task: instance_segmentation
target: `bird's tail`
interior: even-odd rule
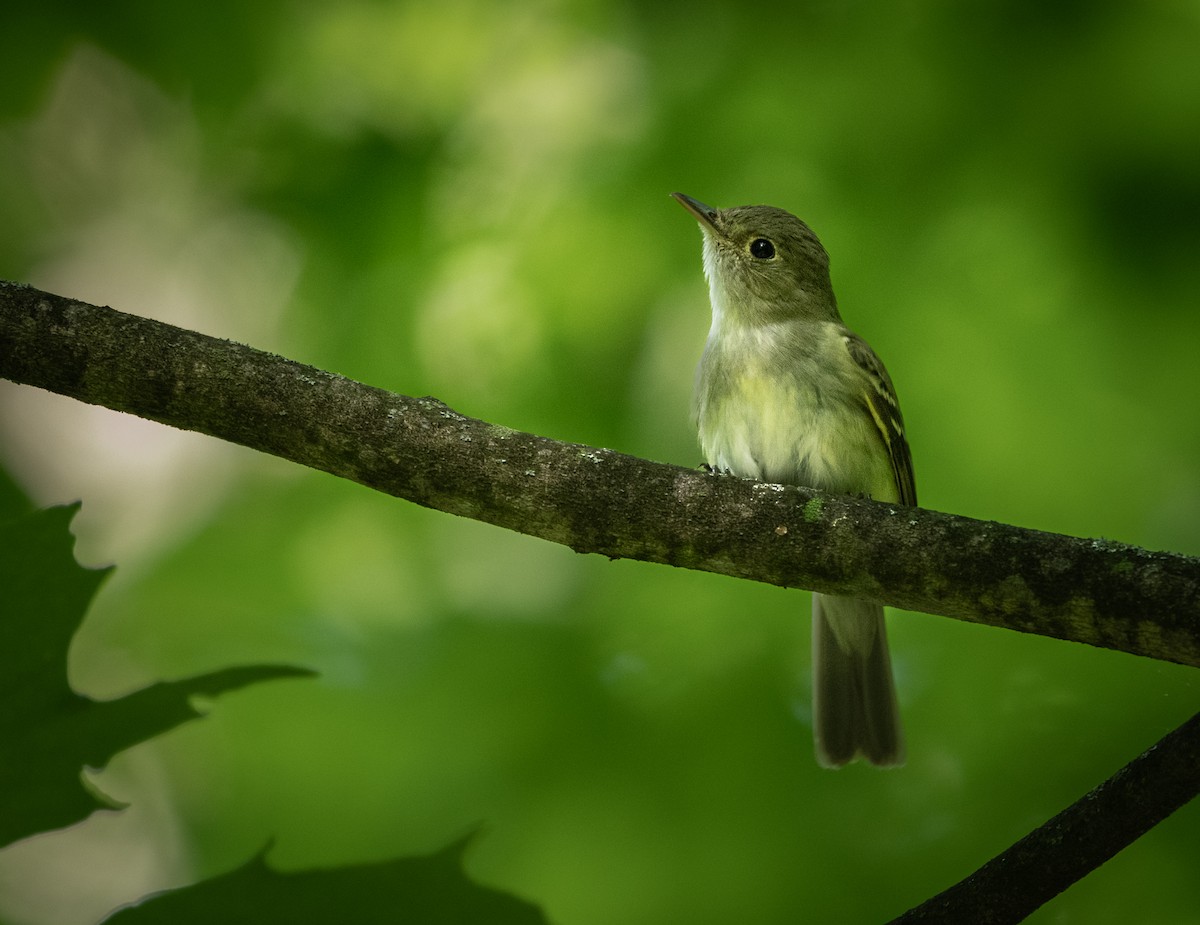
[[[861,756],[877,766],[897,766],[903,764],[905,751],[888,648],[883,608],[876,603],[813,593],[813,701],[814,735],[817,760],[824,767],[837,768]]]

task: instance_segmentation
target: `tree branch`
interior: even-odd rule
[[[1200,794],[1200,714],[1196,715],[1095,789],[960,882],[894,920],[888,925],[956,925],[967,922],[983,925],[1006,925],[1024,920],[1029,914],[1122,850],[1162,820]]]
[[[900,607],[1200,666],[1200,560],[1101,540],[1080,539],[817,491],[708,475],[593,447],[555,441],[465,417],[434,399],[401,396],[232,342],[13,284],[0,284],[0,376],[188,430],[198,431],[312,467],[428,507],[490,523],[587,552],[709,571],[779,585],[853,595]]]

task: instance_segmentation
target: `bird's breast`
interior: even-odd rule
[[[763,351],[737,351],[733,353],[707,350],[697,374],[696,408],[700,442],[708,464],[742,477],[784,484],[794,484],[846,493],[865,493],[882,500],[895,500],[896,493],[890,463],[873,423],[836,367],[802,356],[789,359]]]

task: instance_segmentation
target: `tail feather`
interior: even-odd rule
[[[887,641],[883,610],[880,605],[850,598],[813,594],[813,701],[814,735],[817,758],[820,765],[836,769],[860,756],[877,766],[897,766],[903,763],[905,751]]]

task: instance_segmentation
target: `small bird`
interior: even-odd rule
[[[917,505],[912,460],[895,391],[885,367],[867,343],[843,325],[831,285],[828,254],[807,224],[782,209],[762,205],[716,209],[680,193],[672,194],[699,222],[703,235],[703,267],[709,285],[712,323],[695,378],[694,407],[701,446],[709,467],[745,478],[867,496],[880,501]],[[861,756],[879,767],[903,764],[904,746],[881,604],[813,592],[813,737],[819,765],[837,768]]]

